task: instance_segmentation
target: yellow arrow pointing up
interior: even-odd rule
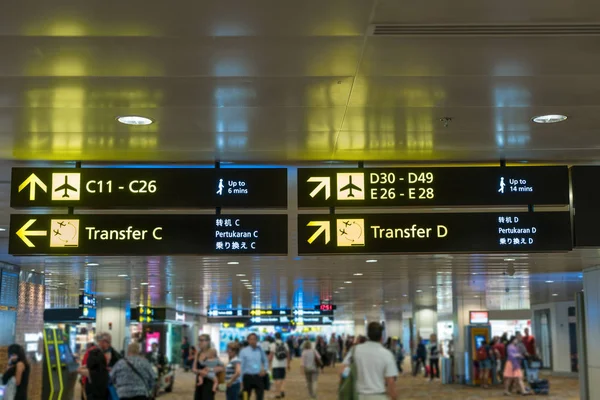
[[[30,189],[29,200],[31,201],[35,200],[35,189],[36,185],[40,187],[44,192],[47,192],[47,186],[33,173],[18,187],[18,192],[20,192],[26,188],[29,184]]]
[[[324,188],[325,190],[325,200],[329,199],[331,195],[331,178],[329,177],[310,177],[307,182],[319,182],[319,186],[318,184],[315,189],[310,193],[310,197],[313,198]]]
[[[330,221],[311,221],[306,225],[309,226],[315,226],[319,227],[313,235],[308,239],[308,243],[311,244],[324,232],[325,234],[325,244],[328,244],[330,241]]]
[[[36,222],[36,219],[31,219],[21,227],[15,234],[29,247],[36,247],[28,238],[28,236],[47,236],[47,231],[27,231],[28,228]]]

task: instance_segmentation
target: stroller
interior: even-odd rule
[[[548,395],[550,387],[548,379],[539,379],[539,373],[541,366],[541,361],[537,360],[525,360],[524,364],[525,366],[526,378],[529,385],[531,389],[535,394]]]

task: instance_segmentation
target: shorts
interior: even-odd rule
[[[492,367],[492,361],[488,359],[487,360],[479,361],[479,368],[482,369],[491,369]]]
[[[284,380],[286,377],[286,368],[273,368],[272,373],[272,379],[275,380]]]

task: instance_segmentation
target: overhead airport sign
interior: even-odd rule
[[[245,309],[209,309],[206,316],[216,318],[221,317],[225,318],[240,317],[249,316],[249,310]]]
[[[569,203],[569,183],[568,168],[564,166],[544,167],[444,167],[337,169],[320,168],[316,169],[298,168],[298,207],[367,207],[430,206],[521,205],[556,205]]]
[[[507,253],[549,251],[567,251],[572,249],[570,222],[570,212],[542,212],[538,213],[502,212],[504,213],[406,214],[323,215],[298,215],[298,248],[301,255],[328,253],[340,254],[357,253],[421,253],[444,252],[502,252]]]
[[[571,169],[573,202],[574,212],[574,242],[576,247],[595,247],[600,246],[600,231],[597,229],[600,224],[600,210],[598,206],[600,203],[600,189],[597,183],[600,178],[600,166],[573,166]]]
[[[103,209],[120,208],[210,208],[214,207],[265,208],[287,208],[287,170],[283,168],[267,169],[163,168],[95,168],[65,169],[45,168],[13,168],[11,186],[11,208],[40,207],[73,207]]]
[[[265,325],[269,326],[274,325],[286,325],[291,324],[292,318],[288,316],[258,316],[250,318],[250,325]]]
[[[43,254],[72,255],[92,254],[97,255],[161,255],[188,254],[192,255],[249,254],[287,254],[288,219],[286,215],[119,215],[11,215],[9,253],[16,255],[39,255]]]
[[[319,316],[333,316],[335,311],[331,310],[322,310],[316,309],[312,308],[314,309],[294,309],[292,312],[295,317]]]
[[[334,317],[324,316],[306,316],[300,317],[294,319],[294,325],[300,326],[309,325],[331,325],[334,321]]]

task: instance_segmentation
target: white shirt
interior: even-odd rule
[[[392,353],[379,343],[371,341],[354,346],[354,359],[357,369],[357,382],[356,389],[359,394],[382,394],[386,393],[385,378],[396,377],[398,376],[397,366]],[[350,350],[343,363],[348,366],[352,363],[350,361],[352,350]]]
[[[282,341],[278,340],[277,341],[271,344],[270,350],[270,354],[273,356],[272,361],[272,368],[287,368],[288,363],[287,356],[285,359],[281,360],[277,359],[276,355],[276,351],[277,345],[282,343]],[[283,343],[284,346],[289,355],[289,349],[287,345],[288,344]]]

